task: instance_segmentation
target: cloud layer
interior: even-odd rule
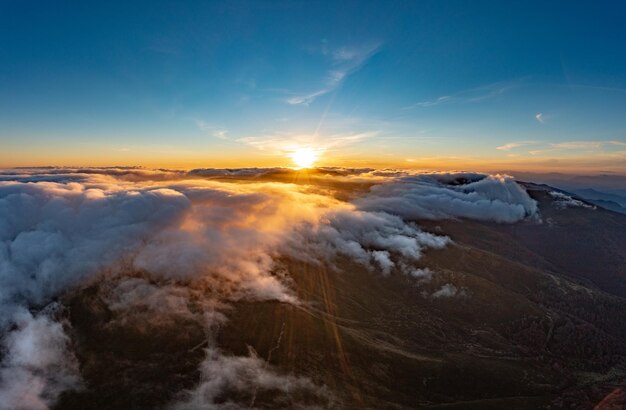
[[[516,183],[512,177],[501,175],[489,175],[466,173],[456,174],[432,174],[407,176],[374,186],[371,190],[371,194],[356,201],[358,208],[368,211],[382,211],[401,216],[406,219],[431,219],[464,218],[505,223],[512,223],[536,215],[537,209],[536,202],[530,198],[523,188]]]
[[[425,249],[446,247],[451,241],[445,236],[422,231],[416,223],[418,219],[465,218],[510,223],[535,215],[536,205],[510,177],[466,173],[450,174],[409,174],[395,170],[381,171],[366,169],[319,169],[310,180],[326,182],[320,185],[284,183],[295,171],[280,169],[258,169],[177,171],[124,168],[98,169],[44,169],[3,170],[0,174],[0,323],[3,351],[0,373],[0,401],[5,408],[45,408],[54,402],[62,391],[81,386],[61,307],[54,300],[69,290],[100,280],[109,286],[107,302],[117,320],[138,325],[155,317],[181,318],[203,322],[207,329],[207,357],[201,367],[202,380],[195,390],[184,393],[175,408],[192,408],[200,403],[209,408],[237,408],[236,403],[215,404],[220,392],[234,390],[251,394],[258,389],[268,389],[287,396],[295,394],[332,400],[323,387],[302,376],[282,374],[252,353],[244,358],[223,353],[213,338],[216,326],[228,319],[226,305],[235,301],[274,300],[295,305],[306,301],[298,300],[288,271],[280,260],[285,257],[340,270],[337,260],[346,256],[376,275],[406,274],[418,281],[430,280],[434,272],[416,265]],[[202,300],[201,306],[192,309],[193,301]],[[457,292],[443,292],[452,297]]]

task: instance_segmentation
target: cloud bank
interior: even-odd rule
[[[452,243],[448,237],[423,231],[417,224],[418,219],[463,218],[510,223],[535,215],[537,205],[511,177],[467,173],[413,174],[395,170],[347,169],[331,168],[314,171],[311,181],[326,182],[319,185],[285,183],[296,171],[281,169],[254,169],[173,171],[130,168],[41,168],[0,171],[0,331],[2,335],[2,359],[0,374],[0,408],[46,408],[55,402],[62,391],[82,386],[61,304],[54,301],[70,290],[96,282],[108,287],[106,302],[115,320],[140,326],[156,317],[199,321],[207,327],[206,358],[200,368],[201,380],[195,389],[182,393],[174,408],[196,408],[200,403],[207,408],[237,408],[241,403],[216,401],[224,391],[236,391],[253,401],[256,390],[278,391],[277,408],[286,396],[311,397],[326,406],[333,400],[324,387],[303,376],[281,373],[253,353],[242,358],[222,352],[214,339],[218,326],[228,319],[228,305],[239,300],[253,301],[272,300],[292,304],[301,304],[282,257],[341,270],[338,259],[349,258],[376,275],[404,274],[419,282],[432,278],[434,271],[415,265],[426,249],[442,248]],[[453,297],[456,292],[445,291],[441,296]]]
[[[530,198],[524,189],[516,183],[512,177],[501,175],[489,175],[466,173],[456,174],[431,174],[406,176],[372,187],[370,195],[360,199],[355,202],[360,209],[367,211],[381,211],[400,216],[406,219],[433,219],[464,218],[505,223],[512,223],[536,215],[537,209],[536,202]]]

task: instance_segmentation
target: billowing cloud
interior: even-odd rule
[[[69,338],[64,331],[62,324],[53,318],[55,305],[52,305],[34,317],[26,308],[13,313],[13,320],[16,328],[4,336],[3,343],[4,358],[0,372],[0,409],[7,410],[23,409],[34,410],[43,410],[48,408],[48,404],[54,403],[61,393],[69,388],[75,388],[80,384],[80,378],[77,361],[74,356],[67,348],[70,342]]]
[[[277,392],[281,393],[272,404],[272,408],[280,409],[307,408],[315,409],[335,407],[335,400],[331,392],[325,387],[314,384],[310,379],[287,374],[281,374],[271,368],[251,349],[248,356],[228,356],[213,348],[206,349],[207,357],[201,366],[201,381],[195,389],[183,393],[182,398],[171,406],[171,410],[187,410],[206,409],[217,410],[240,409],[244,407],[229,400],[224,402],[219,399],[224,391],[234,392],[245,397],[247,408],[254,408],[257,395],[264,392]],[[285,396],[298,398],[285,401]]]
[[[516,183],[512,177],[501,175],[466,174],[436,174],[407,176],[373,186],[370,194],[354,202],[360,209],[368,211],[382,211],[397,215],[407,219],[430,219],[463,218],[511,223],[536,215],[537,203],[529,197],[525,190]]]
[[[404,223],[401,218],[382,212],[365,212],[350,208],[329,212],[324,215],[323,223],[318,225],[312,230],[298,231],[289,247],[290,256],[297,258],[305,257],[306,262],[314,263],[320,257],[331,261],[338,255],[344,256],[373,270],[377,270],[384,274],[389,274],[394,267],[406,274],[413,275],[411,263],[419,260],[424,248],[441,248],[450,243],[449,238],[421,231],[416,225]]]
[[[63,307],[53,301],[77,286],[100,280],[107,289],[105,300],[116,321],[141,328],[143,323],[153,327],[166,321],[191,320],[207,326],[206,357],[201,368],[202,379],[197,388],[183,394],[176,406],[187,409],[199,403],[212,408],[233,408],[215,401],[223,390],[252,392],[267,389],[289,395],[295,391],[327,405],[326,389],[303,377],[278,372],[253,354],[243,357],[226,355],[216,344],[214,334],[219,324],[229,319],[227,306],[237,300],[270,300],[300,305],[282,257],[341,270],[338,260],[346,257],[377,275],[403,274],[414,278],[417,284],[431,279],[435,272],[416,265],[425,250],[445,247],[451,242],[448,237],[423,231],[415,222],[421,218],[432,219],[458,217],[511,223],[534,214],[537,206],[510,177],[478,174],[415,174],[393,170],[323,168],[311,173],[312,180],[320,182],[320,187],[308,184],[291,184],[294,170],[262,169],[172,171],[129,168],[95,169],[44,168],[0,171],[0,330],[5,350],[0,370],[0,401],[12,408],[45,408],[53,403],[62,391],[80,386],[80,378],[61,314],[54,313]]]

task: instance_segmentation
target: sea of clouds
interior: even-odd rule
[[[297,305],[307,302],[298,298],[288,271],[280,262],[283,257],[340,270],[337,258],[348,257],[375,275],[403,274],[426,281],[436,273],[415,264],[426,249],[447,247],[452,241],[446,236],[423,231],[418,224],[420,219],[464,218],[501,223],[513,223],[537,216],[537,204],[510,176],[469,173],[410,173],[392,170],[321,168],[305,176],[290,169],[202,169],[190,171],[154,170],[138,168],[41,168],[0,170],[0,332],[1,336],[0,409],[48,409],[64,390],[82,388],[78,361],[72,352],[60,295],[95,281],[110,281],[109,309],[125,320],[143,320],[135,313],[139,304],[150,314],[170,314],[202,320],[207,330],[206,358],[200,368],[201,378],[196,388],[183,393],[171,408],[238,408],[237,403],[215,401],[222,391],[274,390],[290,396],[294,391],[307,391],[331,408],[335,400],[330,392],[305,377],[279,372],[253,353],[239,357],[222,353],[210,333],[227,319],[227,305],[236,301],[275,301]],[[203,292],[201,313],[188,307],[197,292]],[[449,286],[433,297],[453,297],[459,291]],[[142,279],[128,274],[141,271]]]

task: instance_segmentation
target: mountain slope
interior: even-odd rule
[[[435,273],[430,281],[419,280],[394,271],[384,277],[345,257],[336,264],[340,269],[283,259],[300,299],[307,302],[299,306],[274,302],[236,302],[228,310],[228,321],[217,331],[217,344],[226,354],[259,356],[283,373],[307,376],[319,389],[316,393],[296,392],[286,404],[275,389],[223,393],[223,404],[233,400],[238,406],[264,408],[318,406],[324,408],[410,409],[415,408],[590,408],[626,379],[626,216],[590,207],[560,207],[549,193],[550,187],[527,184],[530,195],[539,202],[542,221],[533,220],[511,225],[463,220],[416,221],[427,230],[447,234],[455,242],[442,250],[428,250],[420,263]],[[106,296],[106,286],[98,282],[66,297],[81,370],[88,388],[82,391],[63,393],[57,409],[153,408],[164,405],[179,397],[181,388],[191,389],[201,377],[196,369],[203,359],[204,336],[201,324],[190,321],[149,321],[142,327],[135,322],[118,320],[100,300]]]

